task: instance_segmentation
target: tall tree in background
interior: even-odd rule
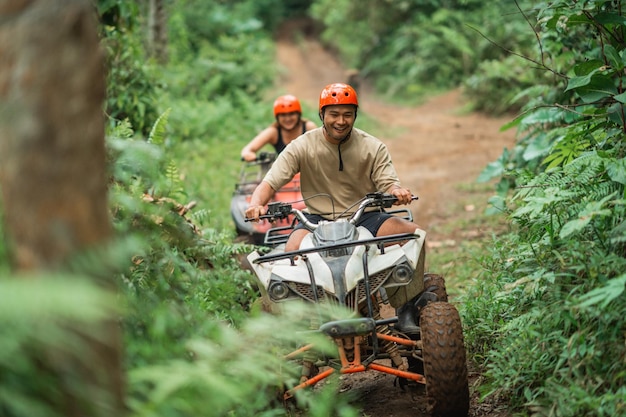
[[[158,62],[162,64],[166,63],[168,58],[167,49],[167,44],[168,40],[167,35],[167,12],[164,0],[148,0],[148,40],[149,52]]]
[[[75,254],[105,242],[111,234],[106,187],[103,104],[105,97],[104,59],[100,49],[93,4],[88,0],[0,0],[0,165],[0,183],[7,239],[10,245],[11,260],[16,274],[62,270],[62,265]],[[89,329],[75,328],[70,329],[89,347],[81,353],[80,361],[63,351],[45,352],[42,367],[56,378],[57,385],[48,388],[61,390],[53,405],[58,414],[67,416],[98,415],[123,415],[120,331],[117,325],[107,322]],[[77,395],[77,387],[83,387],[85,397]]]

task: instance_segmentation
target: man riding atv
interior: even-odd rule
[[[350,205],[365,194],[378,191],[391,194],[397,198],[396,205],[410,204],[413,196],[409,189],[401,186],[387,148],[380,140],[364,131],[354,127],[358,109],[358,100],[356,92],[349,84],[335,83],[327,86],[322,90],[319,100],[319,115],[323,126],[302,134],[281,152],[261,183],[257,186],[251,197],[249,206],[245,212],[246,218],[257,221],[267,210],[265,206],[279,189],[300,172],[301,190],[308,211],[307,216],[309,221],[316,223],[323,219],[333,219],[338,212],[348,217],[354,210]],[[415,273],[414,283],[390,297],[390,304],[398,310],[398,328],[407,333],[419,331],[416,322],[416,307],[411,301],[423,290],[424,256],[424,250]],[[364,226],[375,236],[382,236],[415,232],[419,226],[410,221],[373,208],[362,215],[357,226]],[[285,251],[297,250],[303,238],[310,232],[299,223],[291,234],[286,244]],[[311,198],[322,194],[331,198]]]

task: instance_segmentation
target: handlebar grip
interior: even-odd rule
[[[276,219],[277,217],[274,215],[265,214],[258,217],[259,220],[263,220],[267,219],[272,220]],[[244,218],[244,222],[251,222],[256,220],[257,219],[249,218]]]

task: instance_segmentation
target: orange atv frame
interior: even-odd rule
[[[356,336],[339,338],[334,339],[338,348],[338,354],[341,361],[341,366],[338,370],[341,374],[347,374],[363,372],[370,370],[382,372],[417,382],[426,385],[426,378],[422,375],[417,373],[405,371],[376,363],[373,362],[373,358],[368,358],[365,362],[361,361],[361,352],[359,348],[354,349],[353,359],[349,360],[345,346],[360,346],[364,338],[361,334]],[[300,384],[286,391],[283,398],[285,400],[292,398],[295,392],[301,389],[313,386],[322,380],[333,374],[337,370],[331,367],[330,368],[310,378],[302,377]],[[408,347],[421,349],[421,341],[406,339],[380,333],[376,333],[376,338],[407,346]],[[292,352],[284,357],[289,360],[297,358],[304,353],[312,349],[315,345],[309,344]]]

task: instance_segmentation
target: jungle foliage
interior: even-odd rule
[[[490,381],[486,394],[497,394],[531,415],[579,416],[583,415],[610,416],[626,414],[626,335],[623,317],[626,312],[625,205],[626,166],[625,162],[624,69],[626,65],[625,21],[621,1],[538,2],[527,15],[536,31],[541,57],[535,60],[537,66],[550,75],[552,82],[535,85],[517,94],[529,98],[522,112],[508,127],[517,129],[519,137],[516,147],[486,168],[481,178],[501,177],[498,195],[493,198],[494,207],[505,212],[516,229],[516,233],[494,239],[491,254],[483,258],[484,272],[464,300],[464,314],[470,348],[485,368]]]
[[[626,347],[623,317],[626,312],[624,266],[624,115],[625,21],[622,1],[534,1],[494,2],[413,0],[400,2],[369,0],[363,2],[316,0],[311,13],[326,24],[322,38],[363,75],[396,98],[419,95],[422,91],[461,85],[475,108],[495,113],[515,111],[520,114],[504,129],[518,129],[518,144],[487,167],[480,180],[501,177],[491,211],[507,215],[516,233],[496,237],[481,260],[484,270],[460,303],[470,350],[490,378],[483,395],[503,398],[521,413],[540,416],[619,415],[626,413],[625,392]]]

